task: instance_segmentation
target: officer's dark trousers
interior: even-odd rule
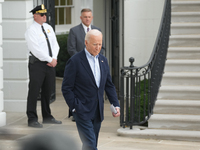
[[[36,61],[34,64],[29,63],[29,79],[30,77],[29,86],[28,96],[27,105],[27,109],[28,123],[35,122],[33,121],[38,121],[37,110],[36,112],[37,101],[37,97],[39,96],[40,88],[41,90],[41,104],[43,121],[52,119],[54,117],[51,115],[50,104],[50,98],[55,82],[55,68],[47,66],[47,62]]]

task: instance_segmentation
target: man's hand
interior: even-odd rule
[[[53,59],[51,63],[47,63],[47,65],[51,67],[55,67],[57,64],[57,60],[53,58]]]
[[[116,107],[117,113],[115,114],[114,112],[112,113],[113,117],[119,117],[120,115],[120,108],[118,107]]]

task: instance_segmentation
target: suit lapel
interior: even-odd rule
[[[91,29],[96,29],[96,27],[92,25],[91,24]]]
[[[100,54],[99,56],[99,63],[101,76],[100,80],[100,84],[99,88],[101,86],[104,76],[104,68],[105,70],[104,66],[104,62]]]
[[[81,23],[79,26],[80,26],[80,36],[83,36],[80,38],[85,39],[85,35],[86,35],[83,27]],[[85,41],[85,40],[84,39],[84,41]]]
[[[95,84],[96,86],[96,82],[93,74],[89,63],[86,56],[85,51],[86,50],[82,50],[81,53],[81,57],[82,61],[81,62],[87,73],[88,73],[92,80]]]

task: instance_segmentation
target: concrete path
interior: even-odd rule
[[[0,128],[0,150],[20,150],[20,143],[28,139],[34,135],[40,133],[44,131],[50,131],[54,130],[60,132],[69,136],[74,139],[75,139],[76,143],[80,150],[81,150],[81,142],[79,138],[75,123],[70,120],[72,119],[67,118],[68,114],[68,107],[63,98],[61,92],[61,84],[62,80],[57,79],[56,86],[56,101],[51,104],[51,108],[53,116],[58,120],[62,120],[63,124],[61,125],[54,125],[44,124],[44,128],[40,129],[31,128],[27,126],[27,118],[25,113],[12,113],[8,112],[6,113],[7,117],[7,125]],[[118,136],[116,131],[120,128],[119,123],[119,118],[113,118],[109,108],[110,105],[107,99],[105,102],[105,120],[103,121],[99,137],[98,150],[200,150],[200,143],[198,142],[175,141],[169,140],[163,140],[143,139],[139,139],[131,137]],[[39,122],[42,122],[41,115],[40,103],[38,103],[38,110]]]

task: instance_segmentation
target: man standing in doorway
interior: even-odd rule
[[[93,17],[91,9],[87,8],[85,8],[81,10],[81,17],[80,15],[81,22],[80,24],[70,29],[70,31],[68,37],[67,45],[68,53],[72,56],[78,52],[84,49],[85,47],[85,37],[86,33],[92,29],[96,29],[100,31],[101,31],[100,28],[97,27],[93,25],[91,25],[91,23],[93,19]],[[103,54],[104,52],[104,48],[103,46],[100,53]]]

